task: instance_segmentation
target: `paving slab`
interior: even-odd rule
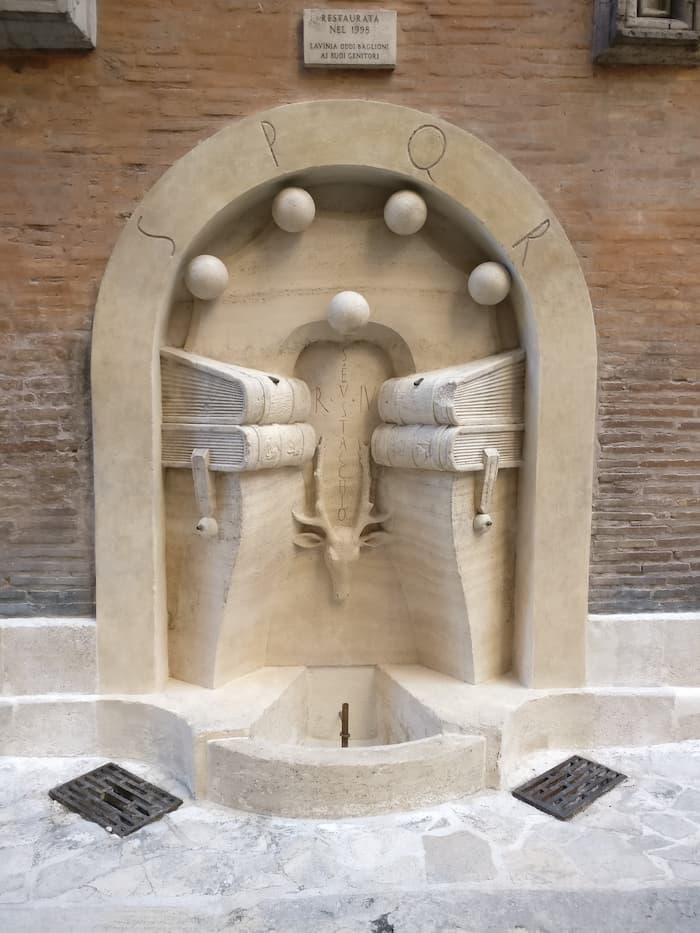
[[[565,824],[514,799],[508,792],[487,792],[424,810],[345,820],[296,820],[258,816],[191,799],[182,785],[155,767],[132,761],[117,762],[184,799],[183,807],[126,838],[114,837],[48,798],[48,789],[104,762],[100,758],[0,758],[0,928],[5,933],[73,933],[110,931],[234,931],[238,933],[361,933],[584,933],[692,933],[700,929],[700,741],[649,748],[577,750],[629,775],[629,779]],[[510,781],[513,787],[569,756],[571,749],[542,752],[523,761]]]

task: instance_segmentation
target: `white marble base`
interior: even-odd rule
[[[700,687],[700,612],[589,615],[587,634],[587,682],[588,686],[633,687]],[[58,693],[93,693],[97,691],[96,647],[96,623],[94,618],[42,617],[38,618],[0,619],[0,693],[7,696]]]
[[[632,686],[700,686],[700,612],[686,613],[652,613],[593,615],[589,617],[587,648],[587,682],[591,685]]]
[[[529,690],[507,676],[475,687],[416,664],[336,668],[269,667],[240,678],[215,691],[171,680],[165,692],[140,695],[96,694],[95,621],[88,619],[33,619],[0,621],[0,755],[104,755],[148,760],[178,776],[200,799],[211,795],[234,806],[251,806],[256,794],[242,794],[226,780],[212,780],[211,762],[227,757],[231,740],[253,738],[268,743],[269,799],[262,811],[302,815],[304,808],[281,807],[282,797],[275,792],[275,768],[298,771],[300,746],[320,746],[305,753],[304,770],[314,791],[307,797],[307,815],[365,812],[417,806],[483,787],[500,787],[509,769],[531,753],[551,747],[639,745],[700,738],[700,686],[692,686],[700,677],[700,614],[592,616],[588,627],[588,688]],[[413,792],[398,794],[393,804],[369,784],[353,781],[358,793],[341,812],[329,768],[338,740],[337,712],[341,700],[351,701],[351,746],[381,746],[380,755],[402,764],[401,786]],[[480,749],[465,774],[445,783],[428,778],[430,754],[417,761],[413,740],[453,733],[463,738],[466,746]],[[422,768],[424,782],[436,788],[434,796],[426,798],[420,789]],[[368,774],[375,765],[364,763]]]
[[[96,643],[96,623],[94,618],[37,617],[33,618],[0,619],[0,695],[21,695],[59,693],[93,693],[97,691]]]
[[[115,759],[136,758],[170,771],[201,799],[215,793],[207,757],[216,742],[256,735],[262,722],[269,746],[285,759],[301,746],[290,730],[289,701],[293,708],[306,675],[304,668],[263,668],[214,691],[171,680],[165,692],[140,696],[57,695],[0,697],[0,755],[106,755]],[[546,748],[608,746],[624,743],[641,746],[700,737],[700,688],[582,688],[575,690],[532,690],[506,677],[475,687],[417,665],[380,667],[382,678],[392,685],[394,709],[404,718],[408,709],[424,735],[450,733],[478,741],[483,787],[501,787],[511,768],[529,754]],[[323,812],[324,793],[332,811],[333,787],[319,763],[314,779],[316,816]],[[401,806],[419,805],[421,798],[417,793],[413,805],[407,797]],[[384,810],[386,801],[377,797],[376,810]],[[349,748],[348,757],[366,750]],[[313,753],[323,756],[325,748],[315,748]],[[235,797],[222,798],[235,805]],[[470,788],[479,786],[469,777]]]

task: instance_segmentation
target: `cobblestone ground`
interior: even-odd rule
[[[125,839],[114,837],[48,799],[47,789],[102,763],[103,759],[0,759],[0,930],[5,931],[214,931],[303,933],[446,933],[450,931],[527,933],[618,933],[696,933],[700,928],[700,741],[638,749],[595,749],[579,752],[629,774],[629,779],[568,823],[559,822],[501,792],[484,793],[430,809],[395,815],[339,821],[287,820],[257,816],[191,800],[175,780],[134,761],[120,763],[186,799],[181,809]],[[569,756],[565,750],[540,754],[525,761],[512,781],[514,785]]]

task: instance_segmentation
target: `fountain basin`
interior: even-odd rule
[[[409,809],[460,796],[485,787],[512,787],[524,757],[543,749],[581,749],[621,745],[647,745],[698,738],[700,723],[700,689],[687,687],[626,688],[592,687],[573,689],[531,690],[508,678],[475,687],[418,665],[367,668],[360,675],[375,686],[365,696],[384,696],[380,703],[392,714],[394,744],[340,748],[337,720],[331,725],[333,748],[311,735],[301,711],[293,721],[288,711],[308,701],[308,683],[318,671],[301,668],[266,667],[213,692],[172,680],[162,694],[136,695],[61,694],[9,695],[0,698],[0,756],[100,756],[120,762],[135,760],[153,763],[187,785],[196,798],[213,797],[225,805],[318,818],[386,812],[403,806]],[[457,747],[461,738],[470,746],[483,735],[485,764],[482,781],[481,750],[475,757]],[[430,759],[438,755],[454,770],[436,782]],[[278,784],[268,778],[268,770],[278,761],[282,772]],[[336,695],[321,708],[337,712]],[[294,798],[289,801],[285,783],[294,788]],[[356,713],[351,718],[351,730],[360,724]],[[296,739],[290,734],[295,720]]]
[[[351,666],[316,666],[304,668],[299,677],[294,680],[251,726],[250,737],[272,743],[339,748],[341,730],[340,711],[345,702],[349,707],[349,748],[390,745],[429,737],[443,732],[441,721],[405,688],[398,685],[384,670],[373,665]]]
[[[238,738],[209,742],[209,779],[208,796],[219,803],[244,810],[287,817],[340,818],[414,809],[457,798],[483,788],[484,760],[484,741],[483,737],[455,734],[441,734],[424,739],[388,745],[344,749],[274,744],[261,740]]]
[[[246,810],[290,817],[332,818],[412,809],[459,797],[484,786],[484,738],[477,736],[444,733],[440,720],[412,694],[376,666],[306,668],[252,726],[249,737],[234,737],[211,741],[208,746],[208,796],[227,805]],[[349,703],[349,747],[341,748],[339,714],[343,703]]]

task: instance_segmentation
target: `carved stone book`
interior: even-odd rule
[[[210,457],[209,468],[214,471],[235,472],[249,471],[289,466],[299,466],[312,459],[316,445],[316,436],[312,425],[302,423],[290,425],[236,426],[183,424],[162,424],[162,464],[166,467],[191,468],[192,451],[196,448],[208,449]]]
[[[525,368],[525,353],[521,348],[454,367],[387,380],[382,386],[377,403],[382,421],[397,424],[430,424],[459,425],[492,423],[503,424],[523,421],[523,403]]]
[[[175,348],[161,348],[163,423],[210,424],[284,424],[307,421],[310,410],[310,395],[307,385],[301,380],[232,365]]]
[[[483,452],[485,448],[497,448],[500,460],[499,465],[504,468],[521,466],[523,423],[506,426],[478,425],[465,427],[380,425],[373,433],[371,449],[373,459],[380,465],[398,468],[434,470],[457,472],[483,470]]]

